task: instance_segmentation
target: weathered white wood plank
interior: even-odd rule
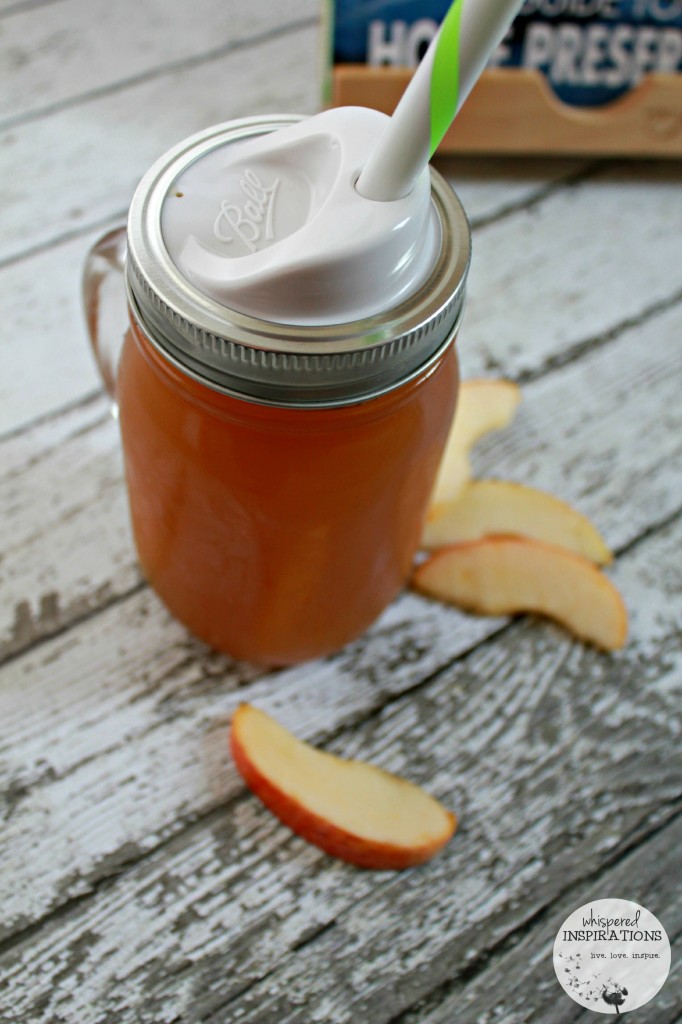
[[[682,260],[679,253],[682,234],[682,205],[679,201],[682,167],[645,165],[609,167],[584,183],[559,191],[545,201],[476,233],[467,312],[459,343],[467,373],[500,368],[514,376],[534,371],[544,359],[551,361],[575,345],[608,332],[618,325],[637,318],[641,312],[682,292]]]
[[[238,781],[225,772],[225,727],[240,700],[266,696],[281,709],[283,719],[326,734],[381,705],[387,693],[404,691],[499,627],[498,620],[455,620],[447,609],[404,595],[363,639],[333,659],[267,675],[208,652],[164,613],[154,595],[147,589],[3,669],[0,696],[0,773],[5,800],[0,845],[0,861],[12,869],[0,874],[1,936],[28,924],[96,883],[120,863],[136,859],[239,790]],[[48,830],[40,827],[47,810],[51,824]],[[43,866],[36,878],[36,858]],[[22,850],[31,850],[28,863]]]
[[[172,65],[196,60],[208,53],[231,49],[320,15],[316,0],[288,0],[275,4],[254,3],[247,0],[196,0],[191,4],[169,5],[162,0],[147,0],[143,3],[109,3],[104,0],[63,0],[63,2],[15,14],[3,23],[0,35],[0,122],[21,120],[25,115],[71,101],[95,91],[122,85],[139,76],[150,77]]]
[[[75,433],[86,431],[104,419],[109,412],[110,406],[102,391],[98,391],[54,415],[39,419],[29,427],[21,428],[0,440],[0,464],[2,468],[2,477],[24,471],[44,458]]]
[[[681,521],[640,543],[616,568],[615,576],[625,591],[632,586],[651,613],[637,621],[634,644],[611,658],[573,644],[552,627],[518,626],[328,745],[349,756],[363,755],[422,782],[461,813],[461,831],[432,865],[401,876],[360,872],[330,860],[290,835],[248,795],[232,802],[109,883],[4,954],[0,1007],[38,1024],[67,1016],[89,1024],[115,1017],[122,1024],[176,1020],[293,1024],[317,1020],[332,1024],[368,1019],[381,1024],[495,945],[583,877],[615,859],[636,833],[645,834],[667,815],[665,805],[680,795],[679,708],[682,660],[679,637],[682,590],[678,552],[682,537]],[[294,709],[273,691],[261,701],[310,737],[325,730],[327,707],[316,708],[317,690],[309,690]],[[234,792],[235,776],[223,746],[221,787],[225,795]],[[223,719],[214,725],[224,744],[226,724]]]
[[[396,1024],[510,1024],[525,1024],[529,1019],[557,1024],[575,1024],[577,1005],[564,996],[556,981],[552,959],[553,940],[570,913],[585,903],[617,893],[645,907],[657,916],[665,927],[674,949],[670,975],[662,990],[640,1013],[647,1024],[675,1024],[679,1019],[679,996],[682,989],[682,959],[675,955],[682,930],[682,880],[679,869],[679,852],[682,845],[682,817],[678,814],[669,824],[588,882],[581,881],[558,901],[551,905],[512,948],[491,956],[490,961],[473,979],[452,979],[403,1016]]]
[[[474,471],[481,476],[501,476],[545,489],[571,502],[596,520],[611,547],[619,548],[658,519],[673,513],[682,506],[682,429],[673,388],[668,386],[682,375],[682,302],[623,333],[619,340],[592,350],[580,360],[533,381],[521,390],[528,399],[522,403],[512,429],[484,438],[474,451]]]
[[[312,27],[288,32],[253,47],[248,47],[105,95],[0,133],[0,150],[3,154],[5,191],[0,261],[6,259],[113,216],[127,208],[138,180],[153,161],[178,140],[206,126],[248,114],[277,111],[311,113],[318,105],[317,65],[319,29]]]
[[[479,447],[475,463],[483,475],[501,475],[547,489],[573,502],[596,519],[610,544],[619,546],[682,504],[678,480],[681,430],[678,394],[682,308],[682,304],[623,334],[621,339],[566,368],[524,387],[525,399],[513,428]],[[35,640],[68,625],[84,613],[128,591],[139,579],[128,529],[117,428],[107,415],[105,399],[41,425],[0,447],[0,463],[14,468],[0,490],[0,549],[6,553],[0,571],[5,604],[0,611],[0,658],[19,651]],[[637,403],[637,416],[621,400],[627,394]]]
[[[0,434],[16,430],[26,423],[95,392],[101,384],[87,340],[80,288],[81,275],[87,251],[105,229],[100,228],[61,245],[0,269],[0,354],[5,370],[0,377]]]
[[[432,164],[448,180],[459,196],[474,229],[483,222],[489,222],[522,206],[537,202],[539,198],[578,179],[581,175],[590,173],[593,166],[584,160],[565,158],[540,158],[536,160],[525,160],[511,157],[487,158],[436,155]]]
[[[0,643],[0,657],[11,656],[40,638],[57,631],[138,585],[141,579],[132,549],[120,450],[117,440],[117,428],[100,402],[100,421],[55,447],[30,465],[30,471],[11,474],[3,485],[0,506],[4,515],[0,538],[3,559],[0,565],[0,584],[3,594],[2,617],[4,629]],[[106,580],[101,572],[103,554],[110,567]],[[32,576],[36,589],[26,590],[26,572]],[[106,516],[97,514],[107,508]]]
[[[11,793],[10,816],[0,836],[0,858],[15,857],[19,874],[8,882],[3,925],[8,930],[34,919],[107,874],[111,865],[167,838],[190,820],[209,811],[225,788],[219,764],[222,739],[210,741],[208,761],[197,761],[197,746],[216,714],[222,731],[225,713],[248,694],[273,698],[291,723],[308,722],[317,737],[379,706],[389,693],[403,692],[497,629],[497,622],[470,618],[408,594],[394,604],[367,637],[336,658],[268,676],[235,694],[234,690],[255,674],[213,655],[213,660],[162,612],[153,595],[145,591],[7,665],[0,675],[6,742],[0,747],[2,785]],[[682,411],[676,400],[680,378],[682,307],[626,333],[622,339],[558,373],[528,384],[518,423],[488,456],[488,468],[511,477],[520,466],[522,478],[569,498],[593,514],[611,544],[621,547],[680,508],[679,474],[682,468]],[[93,543],[87,550],[93,564],[86,566],[67,556],[74,537],[96,535],[99,518],[120,528],[120,512],[110,508],[111,496],[96,499],[92,486],[66,474],[68,464],[91,462],[107,476],[115,457],[97,448],[104,442],[98,425],[94,452],[87,452],[89,430],[62,446],[63,462],[56,462],[50,486],[67,512],[63,523],[57,515],[43,535],[16,549],[17,586],[21,586],[20,566],[32,588],[39,587],[52,534],[58,550],[63,615],[106,583],[110,597],[137,580],[130,544],[124,533],[114,533],[112,552]],[[636,622],[649,611],[635,583],[624,594]],[[46,801],[64,824],[38,839]],[[638,383],[637,418],[621,399]],[[51,461],[43,459],[32,487],[37,494],[46,469],[52,470]],[[47,864],[35,880],[28,850],[38,856]],[[58,478],[65,472],[66,495],[60,498]],[[590,420],[590,393],[598,417]],[[19,506],[17,530],[24,516]]]

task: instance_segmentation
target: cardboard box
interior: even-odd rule
[[[440,146],[441,151],[477,153],[583,154],[606,156],[682,157],[682,0],[528,0]],[[339,0],[330,7],[330,102],[334,105],[365,105],[391,113],[447,9],[447,0]]]

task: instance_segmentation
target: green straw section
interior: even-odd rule
[[[449,10],[442,24],[435,51],[431,77],[430,94],[430,159],[454,118],[457,109],[459,86],[460,23],[463,0],[456,0]]]

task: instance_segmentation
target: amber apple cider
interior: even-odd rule
[[[419,542],[429,497],[454,411],[458,382],[457,358],[452,343],[413,378],[378,397],[334,408],[290,408],[258,404],[217,391],[182,372],[156,350],[134,321],[122,352],[117,390],[133,531],[143,572],[172,613],[208,644],[235,657],[268,665],[285,665],[324,655],[358,637],[405,585]]]

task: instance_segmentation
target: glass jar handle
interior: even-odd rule
[[[87,255],[83,272],[82,289],[85,316],[91,344],[97,366],[106,389],[110,396],[115,399],[117,366],[123,342],[129,326],[124,278],[126,250],[126,226],[122,225],[106,233],[92,246]]]

